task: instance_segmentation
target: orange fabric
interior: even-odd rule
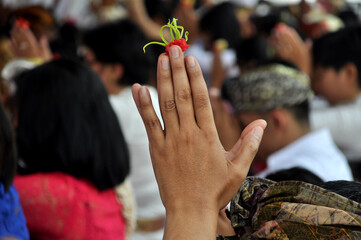
[[[19,175],[15,177],[14,184],[18,190],[21,203],[23,207],[31,238],[38,239],[76,239],[99,240],[104,239],[121,240],[125,239],[125,223],[121,213],[122,205],[117,202],[115,193],[113,189],[100,192],[89,182],[77,179],[69,175],[62,173],[38,173],[29,175]]]

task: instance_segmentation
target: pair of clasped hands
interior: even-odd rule
[[[183,53],[178,46],[171,46],[169,53],[169,57],[163,54],[158,58],[157,77],[157,83],[159,98],[159,103],[164,125],[163,129],[153,107],[149,92],[146,87],[136,84],[132,86],[133,97],[145,125],[148,136],[153,167],[158,184],[162,201],[166,209],[166,223],[164,239],[215,239],[216,235],[218,213],[233,197],[246,177],[253,159],[258,149],[266,124],[265,120],[257,120],[253,122],[244,129],[239,140],[229,152],[225,151],[220,142],[214,122],[207,88],[199,65],[193,56],[184,57]]]

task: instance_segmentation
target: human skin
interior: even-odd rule
[[[260,143],[266,124],[265,120],[256,120],[246,127],[237,143],[229,152],[225,151],[220,142],[214,122],[207,88],[198,63],[192,56],[184,57],[182,52],[178,46],[172,46],[170,50],[170,56],[161,55],[158,60],[157,81],[159,100],[164,125],[163,129],[152,105],[149,92],[146,87],[135,84],[132,88],[134,100],[145,125],[148,136],[152,161],[162,201],[166,210],[166,222],[164,239],[211,239],[216,237],[218,213],[230,201],[241,185],[245,178]]]

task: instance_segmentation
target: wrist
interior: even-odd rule
[[[211,209],[202,207],[185,206],[177,209],[166,210],[166,224],[165,228],[164,239],[198,239],[216,239],[218,212],[220,212],[215,209]],[[197,235],[193,234],[197,233]]]

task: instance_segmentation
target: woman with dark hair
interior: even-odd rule
[[[29,234],[26,226],[26,222],[20,202],[18,194],[13,184],[13,180],[16,172],[16,151],[11,128],[2,104],[0,100],[0,239],[4,239],[7,237],[13,237],[21,239],[29,239]]]
[[[71,237],[71,239],[125,239],[125,220],[122,214],[123,203],[119,203],[119,197],[113,189],[123,183],[130,171],[128,150],[124,140],[123,135],[108,99],[103,84],[94,72],[86,66],[71,60],[59,59],[22,73],[16,78],[17,86],[18,119],[17,134],[17,140],[20,163],[19,175],[15,178],[15,184],[18,190],[27,220],[31,237],[37,239],[61,239]]]
[[[132,97],[131,86],[135,83],[140,83],[147,84],[152,74],[154,64],[150,55],[151,48],[144,54],[143,47],[148,41],[143,33],[137,25],[130,20],[127,19],[116,22],[107,24],[91,30],[85,34],[84,43],[87,48],[85,56],[85,60],[101,77],[107,89],[110,102],[117,116],[123,132],[129,150],[132,169],[130,179],[133,186],[137,204],[137,227],[136,232],[132,235],[132,239],[159,240],[162,238],[165,219],[165,211],[160,198],[158,189],[152,168],[151,163],[148,140],[145,129]],[[157,92],[154,87],[150,87],[150,93],[154,99],[157,99]],[[155,107],[159,112],[159,107],[154,100]]]

